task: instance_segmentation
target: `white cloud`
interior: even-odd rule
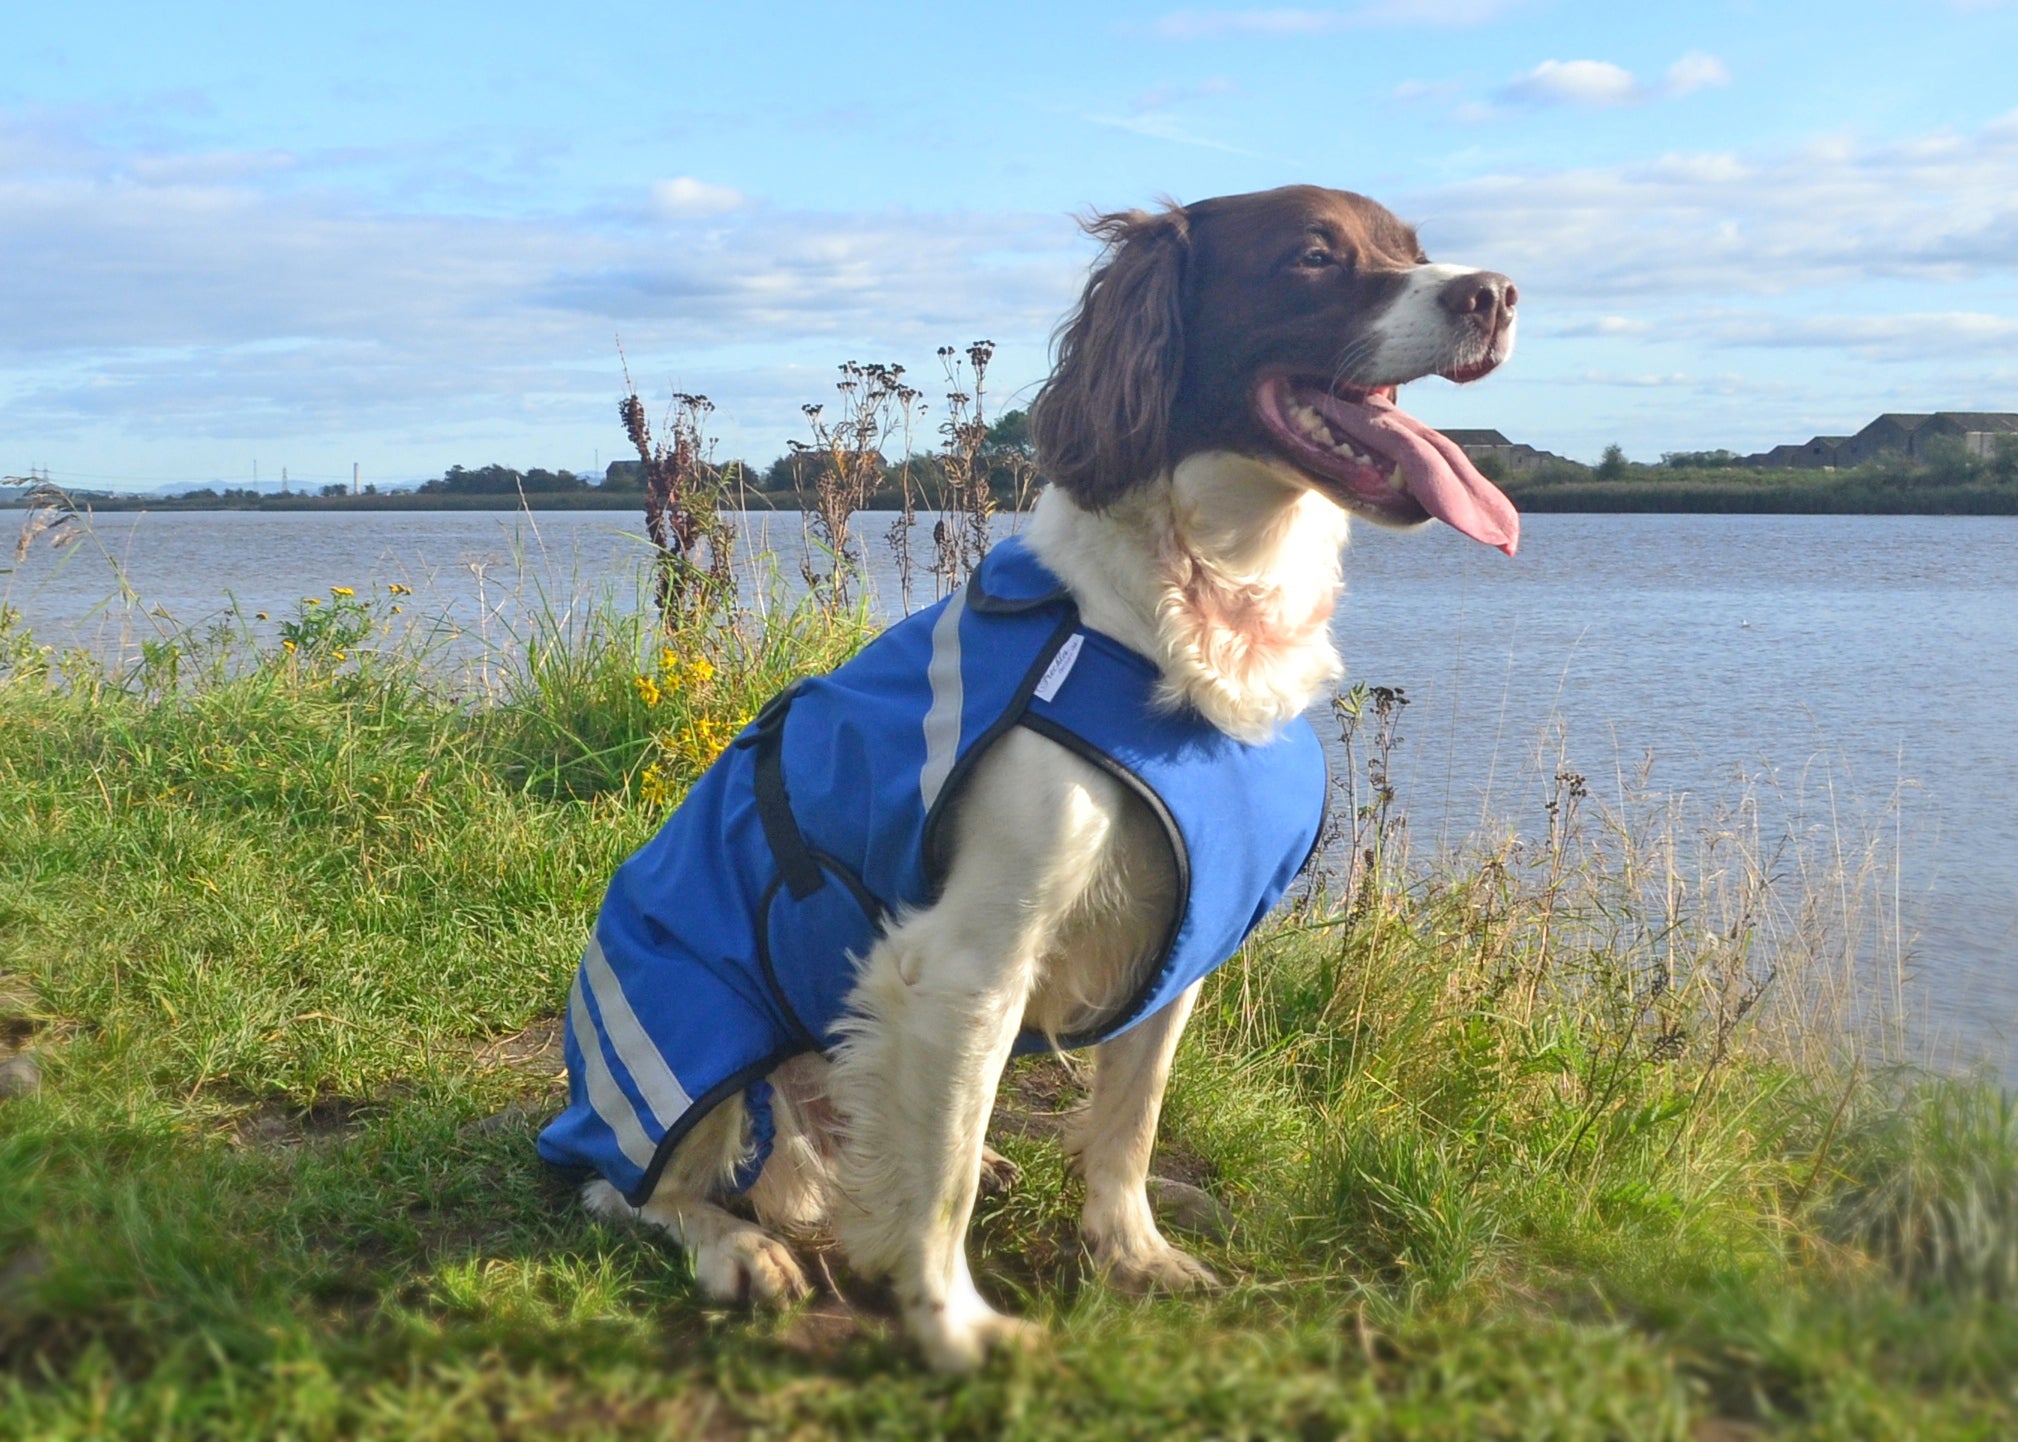
[[[1389,93],[1390,98],[1402,103],[1451,98],[1459,92],[1459,84],[1453,81],[1424,81],[1411,79],[1398,82]]]
[[[1705,88],[1729,86],[1733,81],[1728,67],[1720,58],[1703,52],[1689,52],[1678,59],[1667,69],[1661,89],[1663,94],[1675,97],[1683,96]]]
[[[1130,103],[1131,110],[1138,114],[1164,110],[1195,100],[1219,97],[1234,93],[1238,88],[1232,81],[1222,77],[1213,77],[1190,85],[1172,84],[1159,84],[1136,96]]]
[[[1524,0],[1378,0],[1349,9],[1181,10],[1165,14],[1150,24],[1149,33],[1164,39],[1183,41],[1241,36],[1275,38],[1315,35],[1362,28],[1395,27],[1466,28],[1484,24],[1518,7]]]
[[[515,220],[461,214],[394,213],[338,188],[307,187],[258,158],[204,157],[184,171],[165,163],[142,185],[127,156],[81,141],[57,145],[11,133],[0,115],[0,244],[8,279],[0,288],[0,432],[44,445],[65,436],[137,452],[195,440],[281,434],[394,435],[430,452],[450,436],[555,429],[592,436],[608,428],[619,329],[638,380],[673,374],[735,406],[716,382],[786,352],[820,369],[851,356],[929,362],[935,347],[990,335],[1005,345],[998,395],[1018,387],[1083,277],[1086,244],[1061,217],[963,213],[795,213],[753,204],[730,210],[724,187],[677,187],[673,207]],[[764,404],[760,452],[797,428],[797,409]]]
[[[682,176],[655,182],[651,191],[653,208],[661,217],[675,219],[719,215],[746,208],[750,202],[742,192],[730,187],[707,183],[691,177]]]
[[[1549,59],[1505,85],[1499,93],[1502,99],[1516,103],[1535,105],[1569,104],[1591,106],[1612,106],[1632,103],[1642,98],[1642,88],[1632,73],[1610,62],[1587,60],[1560,61]]]
[[[1731,85],[1731,75],[1723,60],[1703,52],[1689,52],[1671,64],[1659,84],[1647,85],[1628,70],[1611,62],[1596,60],[1546,60],[1501,87],[1497,97],[1504,102],[1529,106],[1565,105],[1598,108],[1637,104],[1652,100],[1678,98],[1706,88]]]
[[[1605,338],[1648,335],[1656,331],[1657,327],[1651,319],[1606,314],[1570,323],[1556,323],[1547,329],[1546,334],[1556,337],[1587,338]]]
[[[1169,113],[1157,109],[1123,116],[1093,113],[1086,114],[1083,118],[1092,123],[1121,130],[1147,138],[1235,155],[1252,156],[1253,151],[1195,133]]]
[[[1888,282],[1946,284],[1991,275],[2018,279],[2018,112],[1969,133],[1945,133],[1885,144],[1838,137],[1825,146],[1681,156],[1611,167],[1484,176],[1399,201],[1405,212],[1432,218],[1424,230],[1432,251],[1461,254],[1512,273],[1532,302],[1550,294],[1594,312],[1620,313],[1619,297],[1650,306],[1711,297],[1760,296]]]
[[[1177,11],[1162,16],[1150,24],[1151,33],[1161,38],[1175,40],[1190,40],[1239,36],[1281,37],[1317,34],[1339,28],[1343,17],[1336,12],[1278,9],[1263,11]]]
[[[1702,336],[1728,346],[1851,351],[1867,359],[1900,362],[1918,362],[1937,357],[2008,356],[2018,344],[2018,316],[1956,311],[1844,317],[1784,316],[1765,314],[1733,314],[1721,316],[1695,329]]]
[[[1523,0],[1377,0],[1349,12],[1356,25],[1420,26],[1434,28],[1469,28],[1487,23],[1518,7]]]

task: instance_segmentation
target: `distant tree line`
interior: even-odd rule
[[[822,450],[790,450],[764,467],[739,459],[720,464],[729,499],[743,493],[762,505],[791,505],[801,494],[810,493],[832,462]],[[912,503],[931,509],[940,507],[945,477],[943,456],[936,452],[918,452],[903,458],[878,457],[881,480],[866,500],[869,509],[897,509],[903,504],[905,485],[910,485]],[[1029,497],[1016,495],[1022,471],[1011,462],[1034,455],[1026,410],[1010,410],[988,427],[983,457],[987,462],[990,490],[997,507],[1005,508],[1028,502]],[[598,490],[643,493],[642,463],[626,460],[611,463]]]
[[[515,495],[521,493],[547,493],[590,490],[594,482],[565,469],[553,472],[539,467],[524,472],[494,463],[472,470],[459,465],[450,467],[442,477],[422,483],[417,489],[422,493],[457,495]]]
[[[1883,454],[1858,467],[1831,469],[1758,468],[1743,465],[1730,450],[1665,453],[1657,465],[1631,462],[1617,445],[1608,446],[1596,468],[1557,463],[1495,477],[1523,511],[1621,512],[1631,511],[1874,514],[2018,514],[2018,436],[2006,438],[1989,457],[1969,454],[1960,441],[1935,440],[1921,458]]]

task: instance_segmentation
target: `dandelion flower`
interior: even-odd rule
[[[351,598],[355,596],[354,588],[343,586],[333,586],[329,588],[333,597],[342,598]]]

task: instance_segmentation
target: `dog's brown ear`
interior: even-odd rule
[[[1055,369],[1032,405],[1031,428],[1041,473],[1089,509],[1105,509],[1131,488],[1155,477],[1167,467],[1171,410],[1180,383],[1184,359],[1181,292],[1188,235],[1186,212],[1174,206],[1158,214],[1131,210],[1094,217],[1085,227],[1108,246],[1089,280],[1078,307],[1059,331]]]

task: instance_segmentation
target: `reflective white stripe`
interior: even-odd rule
[[[569,1024],[575,1043],[583,1058],[583,1078],[589,1104],[598,1117],[610,1128],[623,1155],[641,1170],[648,1169],[656,1149],[643,1130],[634,1111],[615,1080],[602,1053],[600,1036],[587,1010],[580,972],[576,973],[569,1006]]]
[[[965,587],[955,590],[932,631],[932,651],[928,672],[932,700],[923,724],[926,755],[919,782],[924,807],[929,811],[943,787],[957,759],[962,720],[963,694],[959,624],[964,611]]]
[[[670,1130],[679,1117],[691,1107],[691,1099],[638,1019],[596,938],[591,937],[581,966],[601,1014],[604,1030],[613,1050],[653,1113],[662,1131]]]

